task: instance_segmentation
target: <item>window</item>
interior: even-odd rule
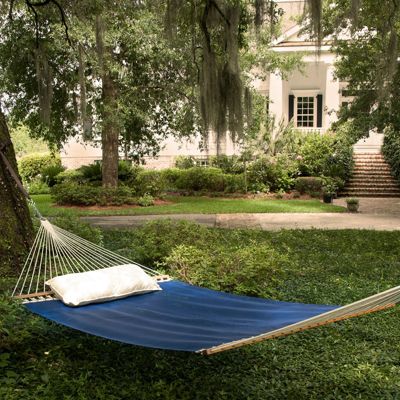
[[[299,127],[314,127],[314,119],[315,121],[314,114],[315,106],[314,97],[308,96],[298,96],[297,99],[297,103],[296,126]]]
[[[311,90],[291,90],[291,91],[288,97],[288,117],[289,121],[293,120],[294,126],[300,129],[311,130],[315,128],[323,128],[323,96],[319,89],[313,89]]]

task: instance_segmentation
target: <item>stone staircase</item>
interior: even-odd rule
[[[400,197],[400,189],[399,185],[395,179],[391,174],[390,168],[384,159],[382,154],[366,153],[354,153],[354,160],[355,163],[352,177],[347,183],[344,189],[340,194],[341,196],[368,197]]]

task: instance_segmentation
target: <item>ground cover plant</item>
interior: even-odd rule
[[[397,308],[224,353],[207,358],[193,354],[146,349],[104,340],[62,327],[25,312],[21,306],[8,298],[12,278],[1,281],[0,316],[0,398],[9,400],[20,399],[204,399],[394,399],[400,396],[399,368],[400,350],[399,312]],[[185,222],[154,222],[136,230],[100,232],[94,235],[77,223],[69,220],[57,220],[59,224],[103,242],[105,246],[154,267],[205,286],[237,293],[308,303],[344,304],[396,285],[400,279],[400,233],[367,231],[295,231],[265,232],[254,230],[228,230],[208,229]],[[199,264],[201,253],[204,260]]]
[[[34,195],[32,197],[40,210],[45,216],[70,215],[135,215],[195,213],[209,214],[218,213],[258,213],[291,212],[345,212],[344,207],[322,203],[318,200],[285,200],[254,198],[227,198],[195,196],[164,196],[162,204],[146,207],[131,206],[117,207],[74,207],[70,207],[56,206],[50,195]],[[68,196],[72,198],[76,196],[78,192],[68,192]]]

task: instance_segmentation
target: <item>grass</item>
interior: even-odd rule
[[[291,213],[295,212],[304,213],[333,212],[341,212],[346,211],[344,207],[321,203],[319,200],[275,200],[253,199],[235,199],[182,196],[169,196],[165,199],[172,204],[161,205],[157,205],[149,207],[131,207],[116,209],[112,209],[94,210],[90,208],[79,208],[59,207],[54,205],[51,199],[50,195],[33,195],[32,197],[36,203],[40,211],[46,216],[75,215],[85,216],[92,215],[134,215],[169,214],[181,214],[196,213],[205,214],[228,213]]]
[[[193,354],[140,348],[110,341],[80,333],[49,322],[26,312],[23,307],[9,299],[5,291],[11,284],[10,279],[1,279],[0,284],[0,341],[0,398],[5,400],[24,399],[46,400],[57,399],[199,399],[395,399],[400,397],[400,315],[399,308],[365,316],[231,351],[208,358]],[[104,232],[104,242],[110,248],[152,265],[167,259],[173,263],[173,255],[183,246],[201,251],[209,264],[209,274],[202,277],[211,287],[228,284],[229,276],[221,275],[216,281],[212,255],[216,255],[223,266],[231,266],[233,275],[239,270],[258,273],[257,288],[273,287],[271,296],[280,300],[330,304],[344,304],[399,284],[400,278],[400,233],[368,231],[295,231],[267,232],[252,230],[212,230],[183,223],[172,225],[154,223],[136,230]],[[273,266],[268,257],[257,258],[268,251],[282,274],[279,280],[272,280],[261,272]],[[245,254],[249,248],[256,258],[241,261],[236,270],[230,263],[239,254]],[[247,291],[248,285],[236,280],[231,282],[231,291],[242,293]],[[204,272],[193,262],[193,276]]]

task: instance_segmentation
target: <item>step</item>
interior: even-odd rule
[[[382,167],[386,167],[390,168],[388,164],[385,162],[370,162],[366,161],[361,162],[361,161],[359,162],[355,162],[354,165],[355,167],[364,166]]]
[[[356,152],[358,153],[354,153],[353,156],[355,158],[365,157],[366,158],[373,158],[377,157],[384,158],[384,155],[381,153],[368,153]]]
[[[370,174],[368,173],[377,174],[388,175],[392,176],[392,172],[385,169],[376,169],[358,168],[360,169],[355,169],[354,168],[353,173],[364,174]]]
[[[385,158],[381,156],[376,156],[374,157],[353,157],[353,160],[356,161],[364,161],[381,162],[386,162]]]
[[[372,195],[379,193],[385,194],[390,195],[388,194],[399,195],[400,197],[400,190],[398,189],[394,189],[378,188],[374,190],[369,189],[371,188],[365,188],[361,187],[359,188],[345,188],[342,192],[348,193],[352,195],[358,195],[358,193],[369,193]]]
[[[353,157],[355,159],[380,159],[384,160],[385,159],[383,155],[381,154],[366,154],[356,153],[358,154],[354,154]]]
[[[382,158],[353,158],[354,162],[370,162],[375,163],[373,162],[382,163],[386,163],[386,160]]]
[[[398,184],[398,182],[391,176],[384,176],[386,177],[378,176],[372,176],[368,175],[360,176],[355,176],[353,175],[348,181],[348,182],[357,183],[381,183],[386,182],[392,184]]]
[[[368,171],[375,172],[380,172],[391,173],[391,171],[389,167],[379,167],[377,168],[372,166],[366,167],[368,166],[363,166],[361,167],[354,167],[353,172],[370,172]]]
[[[355,182],[351,180],[347,183],[346,187],[362,187],[381,188],[399,188],[398,184],[395,182],[369,182],[357,181]]]
[[[373,193],[367,192],[359,192],[353,193],[355,192],[349,193],[345,191],[344,191],[339,194],[339,197],[370,197],[389,198],[400,198],[400,192],[399,194],[389,193],[381,193],[377,192]]]
[[[385,176],[385,177],[374,175],[353,176],[348,180],[348,182],[352,182],[352,181],[356,182],[375,183],[383,183],[385,182],[393,184],[398,184],[398,182],[394,177],[390,176]]]

